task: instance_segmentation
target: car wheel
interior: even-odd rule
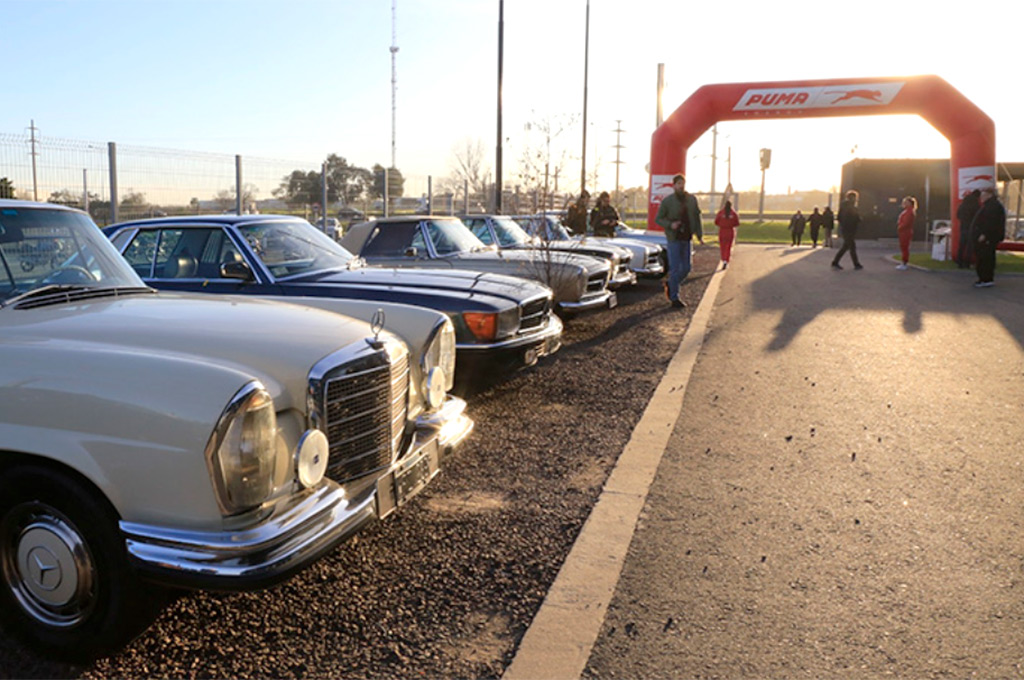
[[[77,661],[119,648],[141,630],[140,623],[149,618],[155,598],[146,594],[138,577],[128,562],[124,542],[119,533],[116,514],[78,482],[56,470],[33,467],[20,467],[5,471],[0,488],[0,613],[5,628],[42,652]]]

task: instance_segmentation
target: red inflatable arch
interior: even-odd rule
[[[652,136],[648,225],[649,229],[660,229],[654,221],[661,199],[672,191],[671,179],[675,173],[685,172],[688,149],[702,134],[718,121],[841,116],[916,114],[925,119],[951,142],[951,216],[955,216],[961,197],[975,188],[995,187],[995,131],[993,121],[975,105],[944,80],[936,76],[916,76],[901,78],[869,78],[724,84],[705,85],[696,91],[659,126]],[[954,217],[951,243],[956,254],[960,226]]]

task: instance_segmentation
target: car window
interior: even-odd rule
[[[407,223],[390,223],[379,225],[377,227],[362,250],[362,254],[366,257],[402,257],[411,245],[421,250],[426,247],[417,221]]]
[[[530,241],[530,236],[516,221],[509,217],[495,217],[493,220],[494,229],[497,235],[498,244],[503,247],[508,247],[520,245],[527,245]]]
[[[139,276],[145,278],[152,278],[152,270],[159,234],[159,230],[142,230],[137,233],[135,237],[124,250],[123,255],[128,262]]]
[[[432,219],[426,222],[426,231],[438,255],[446,255],[461,252],[468,252],[485,247],[478,237],[472,234],[459,219]]]
[[[238,227],[239,232],[248,244],[253,254],[259,259],[275,278],[280,279],[347,267],[353,257],[351,253],[309,223],[301,220],[248,223]],[[227,246],[218,241],[218,256],[227,256],[230,252]]]
[[[479,238],[484,244],[489,245],[495,241],[492,236],[485,220],[479,219],[468,219],[463,221],[473,234]]]
[[[156,249],[156,257],[154,263],[153,277],[159,279],[200,278],[199,267],[211,230],[161,229]]]
[[[25,208],[13,207],[0,209],[0,301],[49,285],[69,285],[87,287],[141,287],[142,283],[104,235],[87,216],[81,213],[34,206]]]

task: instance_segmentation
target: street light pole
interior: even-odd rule
[[[498,48],[498,81],[497,104],[497,142],[496,146],[495,199],[496,212],[501,214],[502,210],[503,185],[502,170],[502,93],[503,71],[503,10],[504,4],[503,0],[499,0]]]
[[[589,0],[587,0],[586,9],[585,53],[584,84],[583,113],[583,127],[582,144],[581,167],[581,176],[580,193],[584,192],[586,185],[586,147],[587,125],[588,72],[589,52],[589,26],[590,4]]]

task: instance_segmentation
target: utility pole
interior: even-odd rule
[[[30,122],[30,143],[31,147],[30,154],[32,161],[33,193],[34,201],[38,202],[37,166],[36,161],[38,154],[36,150],[36,143],[37,141],[35,135],[37,129],[34,125],[34,118]]]
[[[765,148],[760,149],[760,165],[762,174],[761,183],[761,187],[759,203],[759,214],[758,221],[763,223],[764,217],[765,176],[766,169],[770,166],[771,158],[771,149]]]
[[[502,136],[502,96],[503,74],[503,10],[504,4],[503,0],[499,0],[498,45],[498,80],[497,103],[497,128],[496,155],[495,159],[496,171],[495,179],[496,183],[496,211],[499,215],[502,211],[503,193],[502,154],[503,143]]]
[[[396,4],[397,0],[392,0],[392,45],[390,46],[391,60],[392,113],[391,166],[396,168],[396,99],[397,81],[396,58],[399,48],[397,45],[396,22]],[[385,201],[389,198],[385,194]]]
[[[712,162],[711,170],[710,193],[715,194],[716,179],[717,153],[717,124],[714,124],[712,130],[712,152],[711,156]]]
[[[616,143],[614,147],[616,150],[616,159],[614,162],[616,166],[615,193],[615,204],[618,208],[620,201],[620,165],[624,162],[620,160],[620,152],[623,147],[621,144],[621,133],[625,131],[621,129],[621,120],[616,120],[617,126],[614,131],[616,134]]]
[[[586,9],[585,53],[584,86],[583,111],[583,130],[581,164],[581,174],[580,193],[584,192],[586,185],[586,151],[587,117],[588,80],[589,44],[589,28],[590,2],[587,0]]]

